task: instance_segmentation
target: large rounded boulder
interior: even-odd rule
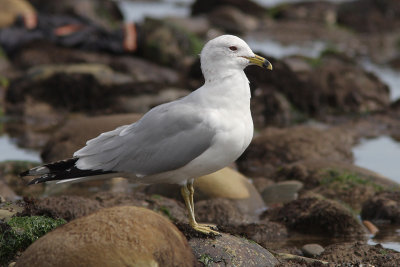
[[[22,255],[15,266],[144,266],[194,266],[194,257],[186,239],[180,231],[167,219],[160,215],[147,209],[127,206],[104,209],[85,217],[74,220],[42,237],[30,246]]]

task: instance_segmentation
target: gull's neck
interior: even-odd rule
[[[241,69],[230,69],[217,72],[212,72],[208,73],[203,70],[203,74],[205,79],[205,84],[197,90],[196,95],[200,94],[202,99],[207,106],[214,106],[218,108],[233,106],[240,109],[244,108],[246,110],[250,108],[250,91],[249,82],[243,70]]]

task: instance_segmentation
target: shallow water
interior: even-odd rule
[[[377,236],[372,237],[368,240],[368,244],[373,245],[380,243],[383,247],[395,250],[400,252],[400,230],[399,226],[391,226],[379,227],[379,224],[378,226],[378,227],[380,231],[375,235]]]
[[[400,183],[400,168],[399,164],[400,160],[400,143],[395,140],[389,136],[379,136],[381,137],[370,139],[362,139],[360,143],[353,148],[353,151],[356,165],[363,167],[376,172],[385,176],[399,183]]]
[[[17,146],[13,139],[6,135],[1,135],[0,138],[0,161],[11,160],[23,160],[30,161],[41,162],[40,153],[36,151],[27,149],[21,148]]]
[[[389,86],[390,90],[390,96],[391,100],[396,100],[400,98],[400,72],[393,69],[387,66],[383,66],[377,65],[373,63],[369,60],[364,58],[361,62],[361,64],[364,68],[365,69],[375,74],[381,80]]]
[[[326,43],[319,41],[308,43],[292,45],[284,45],[279,42],[270,39],[254,37],[253,36],[249,36],[245,39],[254,52],[261,52],[267,56],[271,56],[278,59],[289,56],[298,55],[302,55],[308,57],[314,58],[319,57],[320,53],[327,47]]]
[[[158,1],[147,1],[143,2],[137,1],[121,1],[117,3],[123,15],[125,21],[132,22],[141,22],[147,17],[158,18],[162,18],[170,16],[179,17],[188,17],[191,11],[190,6],[193,1],[191,0],[165,0],[160,2]]]

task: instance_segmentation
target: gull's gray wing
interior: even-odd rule
[[[176,101],[156,107],[144,115],[141,120],[133,124],[120,127],[112,131],[104,133],[94,139],[88,141],[86,146],[73,155],[79,158],[76,164],[79,169],[100,169],[106,171],[127,172],[142,176],[150,175],[177,169],[185,165],[200,155],[211,146],[215,132],[210,126],[202,113],[189,104],[181,101]]]

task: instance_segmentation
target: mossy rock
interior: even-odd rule
[[[28,246],[39,238],[55,228],[60,225],[61,225],[67,222],[62,219],[54,219],[43,216],[34,216],[30,217],[14,217],[6,223],[0,223],[0,264],[5,264],[15,256],[17,252],[25,250]]]
[[[199,54],[204,43],[195,35],[187,31],[182,27],[174,23],[155,19],[146,19],[143,26],[143,31],[145,32],[144,43],[142,47],[144,57],[160,64],[178,68],[183,66],[185,62],[185,58],[197,56]]]

